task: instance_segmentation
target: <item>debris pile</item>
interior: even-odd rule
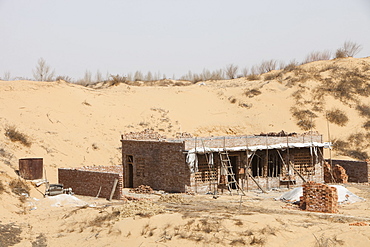
[[[294,132],[290,133],[286,132],[283,130],[279,132],[274,132],[264,133],[262,132],[258,135],[254,135],[257,136],[273,136],[277,137],[286,136],[297,136],[297,133]]]
[[[348,225],[353,226],[368,226],[369,225],[370,226],[368,223],[364,222],[357,222],[355,223],[351,223]]]
[[[141,185],[136,188],[130,189],[130,193],[145,194],[150,194],[154,193],[153,189],[150,186],[146,185]]]
[[[192,134],[185,132],[177,132],[176,134],[176,138],[178,139],[185,138],[193,138]]]
[[[324,167],[324,179],[325,183],[347,183],[348,181],[348,175],[346,174],[346,170],[341,166],[337,164],[332,167],[331,166],[328,162],[325,162]]]
[[[300,208],[303,210],[318,212],[333,213],[338,213],[338,199],[337,188],[327,185],[310,181],[303,185],[303,196],[300,197]]]
[[[120,135],[123,140],[153,140],[166,139],[166,136],[164,136],[156,132],[152,129],[145,129],[145,130],[138,132],[131,132]]]

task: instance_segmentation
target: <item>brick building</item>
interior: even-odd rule
[[[330,143],[323,143],[322,136],[317,133],[295,134],[280,133],[280,135],[273,134],[249,136],[196,138],[189,138],[167,139],[154,135],[147,135],[139,137],[135,135],[122,135],[122,158],[124,182],[124,187],[136,187],[143,184],[150,186],[154,189],[172,192],[190,192],[201,193],[214,192],[223,188],[225,183],[234,179],[238,182],[231,185],[234,189],[238,185],[245,190],[258,188],[266,190],[282,186],[295,185],[302,185],[305,181],[324,182],[323,173],[323,147],[329,147]],[[233,175],[224,171],[222,164],[222,154],[226,152]]]

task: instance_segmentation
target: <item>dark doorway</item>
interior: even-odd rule
[[[252,171],[252,175],[253,177],[262,176],[263,172],[263,161],[261,157],[256,153],[253,158],[251,163]]]
[[[133,166],[132,164],[128,164],[128,176],[129,174],[128,179],[128,186],[129,188],[133,188]]]
[[[236,181],[238,181],[238,174],[239,176],[238,171],[238,156],[229,156],[231,167],[232,165],[232,171],[234,175]],[[233,189],[237,189],[235,183],[231,183],[231,188]],[[228,179],[228,181],[231,182],[233,182],[233,180],[231,176],[229,174]]]

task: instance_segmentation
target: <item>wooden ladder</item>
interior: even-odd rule
[[[234,172],[233,171],[230,159],[227,151],[225,149],[219,153],[221,164],[221,169],[223,169],[226,173],[226,177],[225,181],[228,189],[230,192],[231,195],[232,193],[232,186],[233,184],[239,193],[240,190],[245,197],[245,193],[243,189],[237,181],[236,181]],[[229,181],[229,178],[231,178],[231,181]]]

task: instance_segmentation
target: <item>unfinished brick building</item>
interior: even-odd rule
[[[329,147],[330,143],[323,143],[322,136],[317,133],[295,134],[287,134],[283,132],[278,135],[274,134],[248,136],[226,137],[166,139],[156,135],[147,135],[143,136],[129,135],[122,136],[122,159],[124,178],[124,187],[136,187],[143,184],[148,185],[157,190],[163,190],[171,192],[191,192],[200,193],[215,192],[223,188],[232,180],[237,181],[231,185],[233,190],[240,186],[243,190],[258,189],[267,190],[284,186],[301,185],[306,181],[324,182],[323,171],[323,147]],[[232,172],[226,172],[223,163],[225,153]]]

